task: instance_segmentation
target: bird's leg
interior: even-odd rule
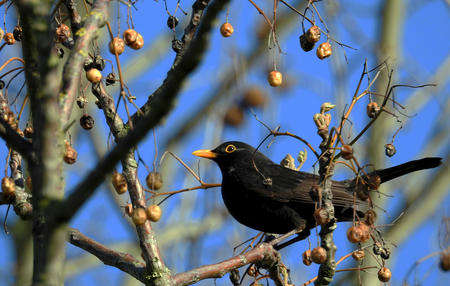
[[[302,232],[305,229],[306,225],[303,221],[301,224],[294,229],[282,235],[277,238],[270,241],[269,243],[276,249],[277,249],[277,244],[284,240],[288,237],[294,234],[298,234]],[[298,237],[294,238],[295,239]],[[289,240],[288,242],[290,242]]]
[[[300,233],[298,233],[298,236],[285,242],[281,244],[278,244],[273,246],[276,251],[280,250],[294,243],[305,239],[310,235],[310,231],[309,230],[305,230]]]

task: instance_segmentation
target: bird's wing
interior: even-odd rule
[[[264,169],[260,170],[266,179],[270,178],[272,184],[262,184],[265,186],[261,188],[261,184],[253,184],[248,187],[260,197],[266,197],[281,202],[289,202],[307,204],[314,204],[308,191],[310,191],[312,186],[318,183],[319,177],[316,175],[309,173],[293,170],[274,163],[270,164],[265,164]],[[345,182],[333,181],[332,189],[333,193],[333,203],[335,206],[348,207],[352,206],[355,201],[352,193],[347,190],[348,186]],[[362,202],[357,199],[355,204],[361,204]]]

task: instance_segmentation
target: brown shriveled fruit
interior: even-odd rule
[[[126,29],[123,34],[123,38],[125,42],[125,44],[129,46],[130,45],[135,42],[137,38],[138,32],[137,32],[133,29]]]
[[[133,213],[133,209],[132,204],[128,203],[130,204],[125,205],[124,209],[126,216],[127,214],[130,218],[131,217]]]
[[[138,207],[133,210],[132,217],[133,223],[136,225],[141,225],[145,223],[147,219],[147,217],[145,209]]]
[[[365,255],[365,254],[364,250],[357,250],[352,253],[352,258],[357,261],[362,261],[364,259]]]
[[[15,192],[15,185],[14,181],[10,178],[9,177],[5,177],[2,179],[1,186],[2,192],[4,196],[8,198],[9,197],[13,196]]]
[[[354,226],[350,227],[347,231],[347,237],[350,242],[355,243],[359,243],[359,242],[363,243],[367,241],[370,237],[370,227],[365,224],[366,223],[359,222]]]
[[[281,85],[283,81],[282,73],[278,71],[274,70],[274,71],[269,72],[268,77],[268,81],[271,87],[277,87]]]
[[[367,183],[370,190],[378,190],[379,187],[381,183],[381,177],[377,175],[372,175],[374,176],[370,176],[369,179]]]
[[[328,214],[328,213],[325,209],[321,208],[319,208],[314,211],[314,217],[318,225],[323,225],[329,222],[330,220]]]
[[[6,33],[3,38],[4,40],[7,45],[11,45],[15,44],[16,41],[14,37],[13,33]]]
[[[344,159],[349,160],[353,158],[353,150],[352,146],[348,144],[343,144],[341,148],[341,154]]]
[[[257,275],[257,270],[255,266],[256,265],[252,265],[248,268],[247,273],[248,275],[252,277],[256,277]]]
[[[61,24],[56,30],[56,36],[59,43],[67,41],[71,34],[70,28],[66,25],[65,24]]]
[[[364,218],[364,223],[368,225],[369,226],[373,226],[375,223],[377,216],[376,212],[372,209],[370,209],[365,213]]]
[[[224,122],[228,125],[229,125],[236,127],[243,123],[244,117],[244,112],[241,107],[237,106],[238,105],[234,105],[230,107],[229,107],[224,116]]]
[[[311,265],[312,263],[311,251],[312,250],[308,249],[307,250],[303,252],[302,257],[303,264],[307,266]]]
[[[229,23],[227,22],[223,24],[222,24],[220,28],[220,32],[223,37],[229,37],[233,34],[234,30],[233,26]]]
[[[80,119],[80,124],[83,129],[88,130],[92,129],[94,125],[94,121],[93,117],[87,114],[84,114]]]
[[[306,35],[304,34],[302,34],[299,38],[300,45],[302,49],[306,52],[308,52],[312,50],[314,48],[315,44],[315,43],[309,41]]]
[[[68,141],[65,141],[65,151],[63,159],[67,164],[73,164],[76,162],[77,158],[77,154],[76,150],[72,147]]]
[[[102,78],[102,74],[101,73],[98,69],[94,68],[90,68],[86,73],[86,76],[87,80],[94,84],[100,82]]]
[[[309,42],[314,43],[318,42],[320,39],[320,30],[318,26],[313,26],[309,28],[306,33],[306,36]]]
[[[142,35],[138,33],[138,34],[135,41],[129,45],[132,49],[137,50],[141,49],[144,45],[144,40]]]
[[[378,279],[382,282],[388,282],[390,280],[392,275],[390,269],[386,267],[382,267],[378,272]]]
[[[311,258],[314,263],[318,264],[322,264],[326,261],[327,257],[327,254],[325,249],[321,247],[317,247],[313,249],[311,253]]]
[[[25,127],[24,132],[24,136],[27,138],[32,138],[33,134],[33,127],[28,125],[28,126]]]
[[[379,111],[380,109],[377,103],[378,102],[370,102],[366,107],[366,112],[369,118],[374,118]]]
[[[389,143],[384,146],[385,148],[385,152],[386,156],[391,157],[395,155],[396,154],[396,150],[395,146],[391,143]]]
[[[266,101],[266,97],[264,93],[260,88],[256,86],[252,86],[245,90],[243,97],[244,104],[249,107],[259,107],[264,105]]]
[[[318,48],[317,49],[316,54],[318,58],[322,60],[323,59],[327,58],[327,57],[331,56],[332,52],[332,47],[330,43],[329,42],[325,42],[321,44],[320,44]]]
[[[147,207],[146,211],[147,217],[150,221],[154,222],[158,222],[160,220],[162,212],[161,208],[157,205],[152,205],[148,207]]]
[[[147,175],[146,180],[147,187],[151,190],[158,190],[162,187],[163,183],[160,173],[159,173],[155,171],[151,172]]]
[[[446,271],[446,272],[450,270],[450,251],[449,247],[448,249],[443,251],[440,257],[439,266],[442,271]]]
[[[112,184],[114,188],[119,195],[125,193],[127,190],[127,182],[123,174],[117,172],[113,172],[111,179]]]
[[[116,37],[112,39],[109,44],[109,50],[113,56],[116,52],[119,55],[123,53],[125,49],[125,43],[123,39],[118,37]]]

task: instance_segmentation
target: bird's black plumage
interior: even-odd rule
[[[212,150],[195,150],[194,155],[214,160],[220,168],[222,175],[222,197],[229,212],[237,221],[249,227],[263,232],[283,234],[298,228],[302,225],[306,225],[306,233],[315,226],[314,214],[314,203],[309,194],[311,187],[318,182],[318,176],[308,173],[289,169],[275,163],[246,143],[234,141],[224,143]],[[340,221],[351,221],[353,218],[354,192],[356,180],[346,180],[344,181],[332,181],[333,202],[335,209],[335,217]],[[442,158],[425,158],[387,169],[375,171],[368,175],[380,175],[381,183],[411,172],[423,169],[437,167],[440,163]],[[358,200],[357,204],[361,205],[366,203]]]

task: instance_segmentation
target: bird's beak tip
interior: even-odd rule
[[[210,150],[204,149],[200,150],[197,150],[191,153],[195,156],[211,159],[213,159],[217,157],[217,154]]]

